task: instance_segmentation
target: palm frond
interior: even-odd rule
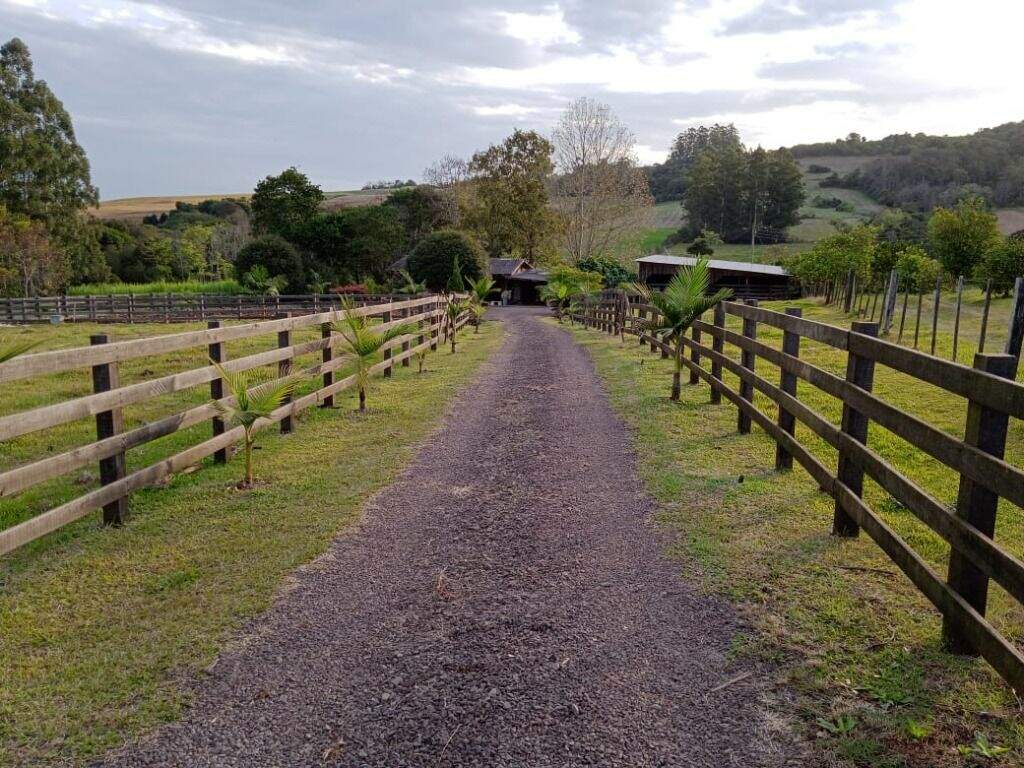
[[[41,339],[37,340],[32,340],[16,342],[0,346],[0,363],[8,361],[15,357],[20,355],[37,346],[41,343]]]
[[[225,418],[248,429],[260,418],[268,418],[293,393],[295,388],[304,379],[301,375],[291,374],[284,377],[268,379],[257,370],[231,372],[215,361],[210,362],[217,370],[231,396],[235,401],[234,406],[218,400],[212,404]]]
[[[468,281],[470,292],[476,302],[481,303],[485,301],[495,286],[495,281],[488,275],[483,275],[477,279]]]
[[[645,326],[653,333],[671,339],[683,334],[693,323],[699,317],[721,301],[726,300],[732,296],[731,289],[722,289],[711,295],[706,295],[711,281],[707,259],[698,259],[694,266],[681,268],[662,292],[652,291],[645,286],[636,286],[647,302],[657,310],[658,316],[646,321]]]

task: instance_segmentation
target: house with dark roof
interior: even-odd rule
[[[722,288],[730,288],[736,298],[766,300],[795,298],[800,296],[799,285],[784,267],[766,264],[710,259],[708,263],[712,292]],[[656,254],[636,259],[640,281],[654,288],[664,288],[681,267],[693,266],[697,261],[695,257]]]
[[[540,304],[539,289],[548,281],[548,271],[535,269],[528,260],[515,258],[489,258],[489,273],[496,283],[492,296],[493,301],[499,301],[504,292],[508,290],[508,303],[517,304]],[[391,269],[396,273],[407,268],[409,256],[404,256],[392,264]]]
[[[530,262],[524,259],[508,258],[490,258],[489,263],[490,276],[495,280],[495,289],[499,296],[508,291],[508,302],[514,304],[540,304],[539,291],[541,286],[547,283],[548,275],[547,271],[535,269]]]

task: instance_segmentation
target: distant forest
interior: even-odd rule
[[[1024,121],[981,130],[969,136],[938,136],[901,134],[870,141],[857,134],[832,142],[798,145],[790,149],[796,158],[839,156],[872,158],[861,167],[845,175],[834,174],[822,182],[822,186],[840,187],[861,190],[882,204],[917,211],[927,211],[936,206],[949,206],[969,196],[978,196],[997,207],[1024,205]]]
[[[927,212],[938,206],[951,206],[968,197],[979,196],[994,207],[1024,206],[1024,125],[1024,121],[981,130],[969,136],[932,136],[921,133],[892,135],[878,140],[868,140],[855,132],[835,141],[792,146],[789,151],[796,158],[865,157],[864,166],[844,175],[834,173],[822,182],[821,187],[838,187],[860,190],[882,204],[917,212]],[[693,160],[674,149],[667,162],[646,168],[656,202],[685,199],[686,193],[686,175]],[[717,125],[711,132],[724,128]]]

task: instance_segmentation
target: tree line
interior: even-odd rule
[[[668,242],[688,242],[704,235],[705,242],[716,237],[727,243],[773,244],[785,241],[787,228],[799,222],[798,212],[805,196],[801,172],[791,153],[783,149],[770,151],[759,147],[751,149],[744,146],[734,125],[697,126],[680,133],[673,143],[666,161],[646,169],[652,194],[658,202],[680,200],[685,212],[687,222]]]
[[[1007,294],[1013,286],[1015,278],[1024,274],[1024,237],[1021,233],[1004,237],[999,230],[997,218],[981,197],[968,197],[949,207],[937,207],[925,221],[921,216],[898,209],[890,209],[882,213],[873,223],[841,228],[836,234],[819,240],[809,251],[782,260],[796,276],[806,283],[842,282],[851,271],[861,284],[882,284],[894,268],[900,274],[901,284],[912,291],[929,289],[942,279],[947,283],[961,276],[991,283],[994,290]]]
[[[488,257],[521,258],[539,266],[566,262],[599,270],[611,281],[631,277],[614,256],[617,248],[649,227],[652,202],[646,176],[635,161],[633,135],[607,106],[586,98],[569,105],[550,137],[528,130],[515,130],[507,138],[468,157],[445,156],[424,171],[426,184],[400,180],[367,184],[365,188],[387,190],[384,203],[330,210],[322,190],[294,166],[258,182],[251,198],[177,203],[173,210],[134,221],[102,221],[88,214],[99,200],[85,152],[75,138],[71,117],[46,84],[35,78],[29,49],[17,38],[0,47],[0,291],[10,296],[55,293],[75,284],[235,278],[256,292],[406,289],[425,283],[431,289],[443,288],[457,260],[468,279],[486,271]],[[393,266],[406,256],[410,274],[402,278]]]
[[[872,158],[861,167],[844,175],[834,174],[821,185],[861,190],[884,205],[901,207],[912,210],[928,211],[937,206],[950,206],[967,197],[979,197],[992,205],[1002,207],[1024,204],[1024,121],[980,130],[968,136],[932,136],[921,133],[893,135],[872,142],[857,134],[832,142],[794,146],[792,150],[795,156],[808,158],[836,155]]]

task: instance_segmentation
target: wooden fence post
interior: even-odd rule
[[[410,343],[408,339],[404,339],[401,344],[401,351],[404,353],[410,349]],[[401,362],[401,367],[410,367],[410,360],[408,356],[404,356]],[[401,310],[401,318],[408,318],[411,314],[411,309]]]
[[[892,324],[896,306],[896,302],[898,294],[899,278],[897,271],[894,268],[890,273],[881,316],[882,320],[882,334],[888,335]]]
[[[981,326],[979,335],[978,352],[984,352],[989,318],[992,292],[992,282],[990,278],[986,283],[984,305]]]
[[[1007,437],[1009,415],[969,400],[964,442],[999,459],[1003,459]],[[961,474],[956,511],[957,515],[990,539],[994,537],[999,495]],[[989,577],[954,547],[949,558],[948,584],[984,617],[986,612]],[[1013,378],[1016,362],[1012,355],[979,353],[975,356],[974,369],[1005,378]],[[978,655],[978,651],[959,627],[946,616],[943,623],[943,641],[948,650],[959,654]]]
[[[1007,341],[1004,352],[1014,357],[1017,361],[1011,378],[1015,378],[1021,355],[1024,338],[1024,277],[1016,277],[1015,284],[1013,305],[1011,309]]]
[[[799,358],[800,335],[794,332],[785,330],[783,334],[782,353]],[[780,375],[780,388],[788,394],[797,397],[797,376],[793,373],[789,372],[782,368]],[[780,403],[777,424],[789,435],[794,435],[796,420],[794,415],[783,408]],[[792,470],[793,460],[792,455],[784,449],[781,443],[777,443],[776,458],[776,471]],[[787,315],[798,318],[802,317],[802,308],[788,307],[785,311]]]
[[[721,335],[724,331],[726,323],[726,315],[724,303],[720,302],[714,306],[713,325],[721,332],[714,335],[712,341],[712,350],[720,355],[724,353],[724,339]],[[722,364],[718,359],[712,358],[711,374],[718,382],[722,382]],[[710,404],[721,404],[721,391],[712,385],[710,396]]]
[[[435,352],[437,351],[438,343],[438,329],[434,326],[436,325],[435,321],[436,317],[432,317],[429,322],[431,327],[430,332],[430,351]],[[440,299],[435,299],[433,306],[433,311],[436,312],[440,306]]]
[[[897,343],[903,342],[902,341],[904,330],[909,298],[910,293],[909,288],[904,290],[904,299],[901,312]]]
[[[97,440],[103,440],[122,433],[124,429],[123,409],[117,408],[97,413],[95,417]],[[93,393],[105,392],[119,387],[119,373],[117,363],[105,363],[92,366]],[[105,486],[124,478],[126,473],[125,452],[99,460],[100,484]],[[103,506],[103,525],[122,525],[127,519],[127,498],[123,496]],[[90,345],[100,345],[109,343],[108,334],[98,334],[90,337]]]
[[[964,284],[964,275],[958,277],[956,293],[956,303],[954,329],[952,352],[951,359],[957,362],[958,352],[958,347],[961,313],[962,299]]]
[[[643,346],[645,342],[643,337],[646,329],[646,320],[647,310],[638,307],[637,312],[638,327],[639,331],[637,335],[639,345]]]
[[[392,311],[386,311],[381,314],[382,323],[389,323],[392,319]],[[385,368],[382,375],[386,378],[392,378],[392,365],[388,364]],[[390,348],[384,350],[383,355],[383,359],[386,361],[392,357],[392,353]]]
[[[749,434],[751,430],[751,417],[743,409],[739,409],[737,424],[738,431],[742,434]],[[747,318],[743,318],[742,331],[743,336],[752,339],[756,339],[757,333],[757,321]],[[756,369],[756,356],[753,351],[741,350],[741,365],[752,372]],[[752,384],[741,380],[739,390],[739,395],[748,402],[753,402],[754,388]],[[744,302],[747,306],[757,307],[758,301],[753,299],[749,299]]]
[[[914,349],[918,349],[919,345],[919,335],[922,313],[924,289],[922,284],[919,290],[916,314],[916,318],[914,336]]]
[[[936,279],[934,294],[933,314],[932,323],[932,332],[930,354],[934,356],[936,351],[937,335],[937,331],[939,312],[941,297],[941,274]]]
[[[222,342],[216,342],[208,345],[208,354],[211,361],[222,364],[226,361],[226,353]],[[212,400],[221,400],[224,396],[224,384],[223,379],[218,377],[210,381],[210,395]],[[221,417],[215,416],[212,420],[212,433],[214,437],[224,433],[225,429],[225,423]],[[227,448],[217,449],[214,455],[214,463],[226,463],[228,456]],[[221,327],[221,321],[207,321],[208,329],[216,329]]]
[[[135,296],[133,292],[128,293],[128,322],[131,324],[135,322]]]
[[[873,390],[874,360],[848,352],[846,380],[852,384],[868,392]],[[840,449],[837,476],[839,481],[845,485],[858,497],[862,495],[864,470],[844,452]],[[863,414],[844,402],[841,423],[842,431],[860,443],[867,444],[869,419]],[[846,537],[856,537],[859,532],[859,526],[848,514],[837,499],[835,506],[832,535]],[[851,332],[874,337],[878,335],[878,323],[866,321],[859,321],[852,324]]]
[[[288,376],[291,372],[293,357],[289,357],[278,362],[278,377]],[[290,330],[278,331],[278,348],[281,349],[292,347]],[[287,434],[293,432],[293,425],[292,418],[289,414],[280,420],[280,434]],[[282,405],[289,403],[292,399],[290,394],[282,403]],[[290,317],[292,313],[286,313],[286,317]]]
[[[332,336],[332,328],[330,323],[326,322],[321,324],[321,335],[326,344],[322,351],[322,362],[325,366],[332,361],[333,357]],[[330,386],[334,383],[334,375],[333,371],[324,371],[322,375],[322,387],[326,388]],[[321,405],[322,408],[334,408],[334,395],[325,396]]]
[[[695,345],[691,350],[691,360],[694,364],[699,366],[701,361],[701,356],[697,347],[701,342],[702,337],[701,330],[695,326],[692,329],[692,338]],[[689,376],[689,384],[694,385],[698,384],[700,380],[698,373],[691,368]]]

